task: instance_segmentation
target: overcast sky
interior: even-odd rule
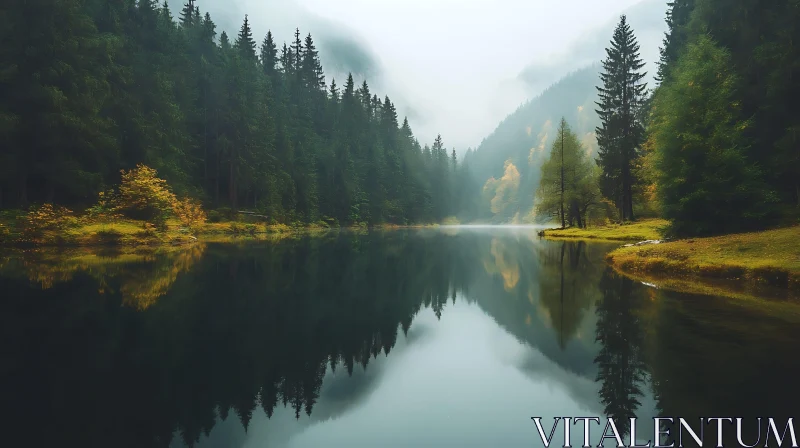
[[[208,10],[221,28],[233,34],[247,12],[258,42],[270,28],[279,42],[291,40],[294,27],[300,27],[302,34],[312,33],[321,51],[328,83],[333,75],[340,85],[349,70],[366,76],[373,92],[389,96],[398,107],[400,116],[408,115],[415,134],[424,145],[441,133],[447,147],[465,150],[468,146],[475,147],[518,105],[568,72],[602,57],[602,44],[611,38],[610,28],[622,13],[638,3],[641,26],[631,17],[634,30],[648,35],[640,37],[644,55],[651,60],[656,57],[667,0],[310,0],[196,0],[202,11]]]

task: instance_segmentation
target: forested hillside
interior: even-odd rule
[[[435,222],[453,213],[456,161],[440,140],[424,152],[406,121],[399,120],[393,101],[372,92],[366,80],[357,84],[352,77],[336,81],[325,77],[313,37],[296,32],[286,44],[270,33],[256,41],[246,16],[237,35],[219,34],[211,17],[189,0],[175,19],[167,3],[159,5],[152,0],[11,0],[0,5],[0,142],[0,207],[23,208],[32,203],[52,202],[79,207],[94,203],[99,192],[119,182],[120,170],[143,164],[155,168],[179,195],[200,198],[207,207],[257,210],[278,222],[384,223]]]
[[[599,66],[590,66],[570,74],[546,90],[539,96],[525,103],[500,123],[494,132],[485,139],[478,148],[467,152],[464,161],[476,183],[472,184],[470,197],[475,199],[463,213],[470,218],[497,223],[506,222],[527,222],[533,219],[534,196],[541,176],[541,166],[548,155],[562,116],[572,125],[574,131],[592,156],[596,151],[596,138],[594,132],[599,120],[595,112],[597,97],[596,83]]]
[[[771,2],[707,0],[677,0],[667,3],[667,33],[660,48],[661,60],[657,66],[649,69],[640,55],[649,50],[642,49],[635,30],[623,15],[610,41],[602,67],[576,71],[509,116],[477,150],[468,152],[464,163],[483,184],[474,186],[473,218],[495,222],[527,222],[559,216],[561,223],[583,225],[592,208],[599,209],[595,217],[628,222],[644,215],[660,214],[671,222],[672,235],[707,235],[759,229],[796,223],[800,212],[800,115],[792,103],[799,93],[796,80],[800,71],[800,54],[793,43],[800,39],[795,23],[800,17],[800,3],[790,0]],[[600,170],[588,170],[579,157],[552,142],[552,126],[563,117],[568,146],[578,141]],[[599,193],[569,182],[577,168],[595,178]],[[570,160],[550,160],[550,180],[541,181],[542,161],[568,153]],[[655,73],[655,85],[647,81]],[[538,189],[542,197],[533,197]]]
[[[669,30],[663,46],[659,74],[661,82],[654,95],[652,113],[648,121],[648,138],[644,146],[644,165],[650,169],[652,182],[665,217],[672,221],[675,234],[702,235],[734,232],[796,222],[800,212],[800,113],[795,104],[800,94],[800,49],[796,44],[800,39],[800,3],[794,0],[764,2],[744,0],[676,0],[670,3]]]

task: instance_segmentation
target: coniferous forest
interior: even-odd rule
[[[800,56],[794,43],[800,38],[795,22],[800,18],[800,3],[788,0],[771,2],[707,0],[675,0],[666,4],[668,30],[660,49],[661,57],[655,66],[646,66],[634,30],[623,14],[616,27],[594,83],[597,128],[589,132],[590,122],[584,116],[587,82],[574,86],[585,73],[572,74],[553,87],[569,104],[552,107],[552,92],[546,92],[532,105],[541,107],[551,103],[549,118],[540,116],[526,104],[523,109],[529,121],[517,111],[504,123],[475,152],[468,152],[464,165],[478,159],[496,173],[483,187],[485,196],[473,215],[516,221],[526,217],[584,227],[588,215],[595,223],[607,221],[625,222],[658,215],[670,221],[670,233],[676,236],[708,236],[797,224],[800,212],[800,116],[793,104],[799,93],[795,80],[800,74]],[[579,158],[565,158],[564,134],[568,146],[580,145],[600,170],[588,170]],[[578,171],[597,185],[600,194],[574,186]],[[545,122],[537,138],[536,119]],[[655,83],[647,83],[648,72],[654,73]],[[531,203],[531,190],[537,190],[536,200]],[[555,131],[559,118],[567,120]],[[551,151],[542,153],[546,143]]]
[[[142,165],[153,168],[179,197],[198,199],[207,210],[247,210],[277,223],[324,223],[336,225],[435,223],[454,217],[463,222],[529,222],[550,220],[580,227],[609,221],[626,222],[645,216],[660,216],[670,221],[674,235],[712,235],[796,223],[800,208],[800,115],[794,107],[800,58],[795,45],[800,7],[796,1],[677,0],[667,3],[667,31],[657,66],[646,66],[633,28],[622,15],[601,65],[573,73],[509,116],[477,149],[468,149],[460,161],[439,137],[429,144],[420,144],[387,95],[381,99],[364,80],[326,78],[313,37],[297,31],[285,42],[274,35],[254,36],[247,16],[234,36],[217,30],[212,18],[190,0],[174,18],[168,5],[149,0],[14,0],[0,6],[0,30],[4,44],[0,50],[0,208],[25,209],[31,204],[54,203],[79,209],[96,205],[98,195],[120,182],[121,172]],[[582,172],[581,187],[565,185],[565,166],[548,159],[565,152],[555,139],[565,134],[599,169],[589,169],[584,159],[574,159]]]
[[[206,207],[257,210],[277,222],[404,223],[440,221],[451,213],[456,158],[445,148],[441,137],[424,149],[414,137],[407,120],[400,119],[390,98],[371,91],[367,81],[326,79],[312,35],[296,31],[286,44],[271,34],[254,37],[247,16],[235,37],[218,31],[212,17],[189,0],[178,17],[173,17],[168,4],[147,0],[13,0],[0,5],[0,65],[0,133],[4,148],[0,153],[0,208],[23,208],[33,203],[54,203],[77,207],[92,205],[100,192],[119,182],[121,170],[129,170],[141,164],[155,169],[177,194],[199,199]]]

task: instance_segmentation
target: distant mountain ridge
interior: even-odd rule
[[[540,178],[540,168],[552,145],[559,119],[564,116],[592,154],[596,152],[595,128],[600,124],[595,110],[597,95],[596,85],[600,65],[595,64],[571,73],[544,91],[537,97],[525,103],[501,122],[476,150],[467,155],[466,163],[470,166],[475,179],[481,183],[493,178],[511,185],[503,188],[508,196],[497,202],[502,203],[498,210],[482,210],[477,218],[494,222],[519,222],[530,221],[534,195]],[[519,175],[510,180],[507,175],[507,160],[513,165]],[[493,191],[485,191],[489,198],[493,196]]]
[[[546,62],[532,64],[526,67],[519,76],[531,91],[540,93],[520,106],[499,123],[495,130],[482,141],[478,148],[466,155],[473,179],[483,186],[477,211],[472,209],[471,219],[496,223],[509,223],[534,222],[536,218],[533,213],[534,197],[540,178],[540,168],[549,153],[558,122],[563,117],[579,137],[592,157],[596,155],[597,147],[595,129],[600,123],[596,112],[597,90],[601,68],[600,61],[611,38],[616,20],[589,33],[566,52]],[[652,87],[660,46],[666,29],[665,18],[668,0],[644,0],[624,12],[633,28],[641,48],[641,54],[646,63],[648,86]]]
[[[615,19],[584,34],[564,51],[550,57],[543,61],[536,61],[526,66],[517,77],[526,85],[530,96],[536,95],[569,73],[598,62],[605,56],[605,51],[619,19]],[[623,11],[632,27],[640,44],[641,56],[647,63],[648,75],[645,80],[651,85],[655,71],[655,63],[660,57],[659,49],[667,29],[666,22],[667,0],[644,0]]]

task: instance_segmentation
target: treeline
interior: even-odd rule
[[[400,125],[396,109],[389,97],[379,98],[364,81],[358,86],[351,75],[339,86],[333,79],[327,84],[313,38],[296,32],[289,44],[279,45],[270,32],[259,44],[254,39],[247,16],[235,38],[217,30],[212,18],[189,0],[176,20],[166,3],[159,5],[152,0],[37,0],[4,2],[0,9],[0,139],[0,207],[24,207],[35,201],[87,206],[95,201],[97,193],[119,181],[120,170],[144,164],[156,169],[179,194],[200,198],[207,206],[256,209],[280,222],[325,220],[338,223],[398,223],[438,221],[453,213],[457,161],[439,137],[432,147],[419,145],[406,119]]]
[[[584,226],[587,213],[599,209],[619,221],[634,220],[641,213],[659,213],[672,222],[671,233],[677,236],[722,234],[796,223],[800,213],[800,112],[791,104],[800,92],[794,80],[800,75],[800,53],[793,43],[800,35],[793,22],[800,18],[800,4],[787,0],[773,2],[766,6],[754,2],[711,0],[677,0],[668,4],[668,30],[661,52],[655,88],[651,92],[643,81],[646,75],[639,46],[625,15],[621,18],[606,53],[598,87],[597,170],[589,168],[580,143],[564,120],[547,162],[543,166],[536,210],[560,219],[562,225]],[[596,181],[599,192],[589,187]]]

